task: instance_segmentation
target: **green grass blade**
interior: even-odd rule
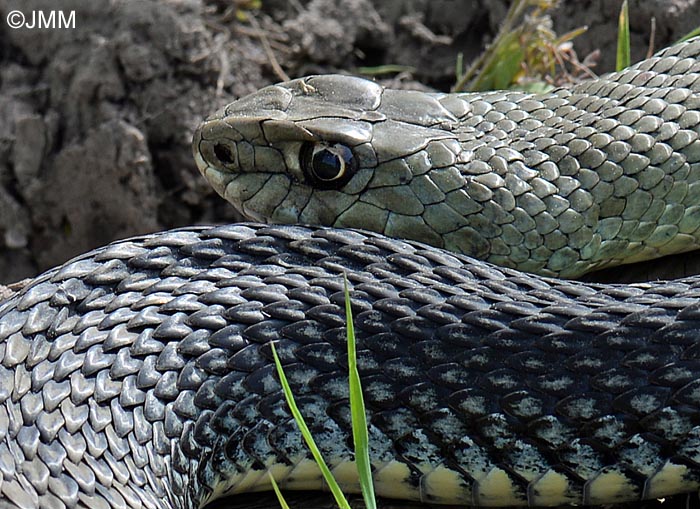
[[[473,86],[469,84],[479,72],[493,60],[494,54],[494,50],[501,44],[504,37],[508,35],[512,36],[513,27],[515,23],[530,4],[528,0],[514,0],[511,5],[501,26],[495,38],[492,43],[470,66],[466,71],[462,73],[459,79],[452,89],[453,92],[459,92],[467,89],[474,90]]]
[[[271,343],[272,352],[276,368],[284,393],[289,408],[301,432],[303,437],[313,456],[340,509],[351,509],[348,502],[337,483],[321,454],[297,406],[293,395],[275,348],[274,343]]]
[[[515,75],[521,71],[521,65],[524,59],[524,53],[519,42],[517,33],[509,33],[504,36],[493,50],[493,57],[490,61],[486,63],[470,86],[470,91],[482,91],[498,89],[502,90],[508,88],[514,80]]]
[[[350,405],[352,420],[353,436],[356,462],[361,489],[365,503],[366,509],[376,509],[376,501],[372,479],[371,464],[369,456],[369,445],[368,428],[361,384],[357,366],[356,347],[354,328],[347,276],[344,273],[344,287],[346,318],[348,358]]]
[[[682,42],[692,38],[696,36],[700,36],[700,27],[697,27],[697,28],[693,30],[681,38],[678,42]]]
[[[357,73],[367,76],[376,76],[388,74],[411,73],[415,73],[416,68],[412,66],[393,64],[387,64],[383,65],[373,66],[357,67]]]
[[[285,499],[271,473],[268,473],[272,487],[282,508],[283,509],[290,509]]]
[[[620,12],[618,20],[618,36],[617,47],[616,70],[619,71],[628,67],[631,65],[630,35],[629,28],[628,1],[624,0]]]

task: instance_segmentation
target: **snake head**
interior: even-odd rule
[[[458,120],[431,94],[385,89],[376,83],[360,78],[337,75],[308,77],[270,86],[230,104],[207,119],[197,129],[194,139],[194,154],[199,170],[218,192],[248,219],[273,223],[301,223],[362,228],[392,234],[391,227],[399,224],[406,231],[400,235],[415,239],[417,230],[412,221],[422,222],[423,204],[409,185],[430,169],[454,163],[461,148],[450,129]],[[441,245],[440,235],[434,234],[434,244]],[[418,240],[427,240],[422,232]]]

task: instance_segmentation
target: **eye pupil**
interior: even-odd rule
[[[225,164],[231,164],[235,163],[235,159],[233,154],[230,148],[220,143],[218,143],[213,146],[214,153],[219,160],[220,161]]]
[[[339,177],[342,173],[345,163],[338,155],[326,149],[324,149],[316,152],[313,156],[312,163],[315,175],[319,180],[329,181]]]

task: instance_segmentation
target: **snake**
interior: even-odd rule
[[[624,71],[541,95],[510,91],[458,94],[437,94],[387,89],[364,79],[341,76],[317,76],[273,86],[226,106],[202,125],[195,138],[197,165],[215,189],[247,218],[266,222],[315,224],[370,229],[392,237],[417,240],[501,265],[544,275],[573,278],[594,270],[699,248],[700,168],[697,41],[674,46]]]
[[[251,221],[218,226],[193,226],[125,239],[83,254],[35,278],[0,303],[0,508],[200,508],[214,499],[271,490],[271,477],[286,490],[325,490],[325,484],[289,412],[272,359],[274,344],[300,409],[340,485],[348,492],[359,492],[348,405],[346,323],[343,275],[347,275],[365,401],[374,486],[378,496],[424,503],[487,506],[600,505],[659,498],[700,490],[700,276],[632,284],[587,283],[571,279],[588,271],[698,247],[700,177],[700,38],[676,44],[625,70],[541,95],[515,91],[448,94],[393,90],[364,79],[337,75],[308,77],[261,89],[211,115],[197,128],[192,145],[197,166],[213,187]]]

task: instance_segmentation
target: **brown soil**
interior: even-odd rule
[[[262,11],[244,10],[245,0],[98,1],[0,0],[0,283],[21,280],[87,250],[119,238],[189,224],[238,220],[233,211],[210,190],[191,162],[190,135],[201,118],[226,103],[281,78],[274,72],[273,59],[292,77],[391,63],[415,67],[415,71],[400,79],[446,90],[453,81],[456,54],[461,51],[468,63],[494,35],[508,3],[502,0],[345,0],[262,0]],[[561,33],[576,26],[589,25],[589,32],[575,41],[580,57],[598,48],[602,55],[599,72],[611,69],[619,1],[602,0],[565,1],[554,15],[554,27]],[[632,42],[638,59],[646,52],[652,16],[656,16],[656,47],[668,44],[700,24],[700,0],[641,0],[632,3]],[[29,16],[33,12],[59,9],[65,12],[75,11],[75,29],[10,29],[5,19],[14,8]],[[260,33],[266,34],[270,49],[261,44]]]

